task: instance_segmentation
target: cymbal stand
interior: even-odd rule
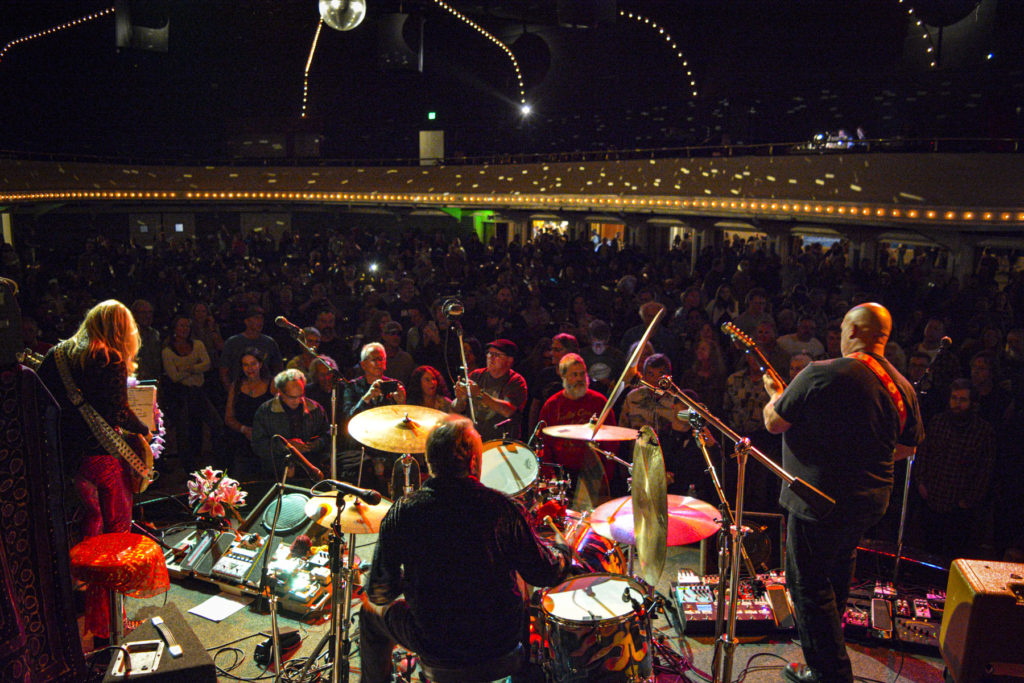
[[[586,441],[587,446],[595,453],[626,468],[627,472],[632,476],[633,465],[614,454],[601,448],[593,441]],[[634,576],[635,543],[627,546],[627,573],[634,578],[641,578]],[[630,475],[627,479],[627,489],[632,491],[632,478]],[[593,423],[593,417],[591,421]]]
[[[639,378],[640,385],[648,387],[658,395],[667,393],[682,403],[734,443],[734,456],[737,462],[736,506],[734,522],[731,526],[732,557],[736,557],[742,545],[741,534],[743,515],[745,470],[748,456],[752,456],[785,482],[791,490],[823,517],[836,505],[834,500],[809,484],[790,474],[766,455],[751,445],[749,439],[740,436],[726,424],[711,413],[706,407],[695,401],[676,387],[669,377],[662,377],[655,386]],[[728,620],[725,634],[716,641],[713,672],[713,683],[730,683],[736,646],[735,631],[738,604],[739,562],[732,561],[730,565],[730,584]],[[719,589],[719,603],[724,599]],[[724,610],[719,609],[720,616]]]
[[[347,554],[343,561],[342,553],[345,548],[342,540],[341,513],[344,508],[344,491],[337,489],[336,494],[336,516],[332,523],[328,549],[330,561],[331,579],[331,594],[330,627],[307,659],[298,679],[302,682],[325,646],[329,646],[327,656],[332,663],[330,677],[330,683],[349,682],[351,643],[349,632],[351,620],[351,611],[353,580],[358,574],[355,565],[356,538],[354,533],[349,534]],[[361,479],[364,457],[360,461],[357,485],[361,485]],[[342,581],[344,581],[344,591],[338,591]],[[359,505],[363,502],[356,498],[354,504]],[[339,628],[343,629],[339,638]]]

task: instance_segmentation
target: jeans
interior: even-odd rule
[[[799,636],[806,664],[820,676],[822,681],[852,683],[853,677],[851,662],[846,651],[841,619],[845,611],[855,564],[856,548],[864,532],[880,519],[881,515],[844,515],[837,510],[825,521],[807,521],[789,513],[787,522],[786,583],[793,603]]]

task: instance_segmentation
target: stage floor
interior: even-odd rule
[[[253,660],[254,647],[271,631],[270,614],[259,614],[249,605],[218,623],[190,614],[188,610],[220,592],[217,586],[194,579],[173,581],[169,593],[147,600],[127,600],[127,610],[130,617],[145,608],[174,603],[219,668],[219,680],[253,679],[267,672]],[[884,644],[848,642],[855,676],[864,681],[890,683],[900,680],[918,683],[937,683],[943,680],[943,663],[937,652],[911,653],[893,649]],[[781,669],[787,661],[802,661],[801,651],[795,640],[795,630],[778,636],[740,637],[734,658],[733,680],[756,681],[781,681]],[[663,683],[685,680],[700,681],[702,672],[710,674],[714,645],[712,637],[686,635],[681,641],[663,615],[652,622],[655,628],[678,653],[681,649],[692,668],[686,679],[664,674],[657,679]],[[662,595],[671,596],[671,584],[680,569],[696,570],[700,555],[695,545],[683,548],[669,548],[665,570],[657,588]],[[302,636],[302,643],[291,659],[303,658],[312,652],[329,628],[324,620],[312,623],[295,620],[291,614],[280,613],[279,628],[296,628]],[[357,536],[357,556],[368,560],[372,558],[376,535]],[[353,649],[350,681],[357,681],[359,668],[357,628],[359,619],[355,619],[351,630]]]

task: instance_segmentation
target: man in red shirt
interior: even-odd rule
[[[558,370],[564,388],[549,398],[541,409],[539,418],[550,426],[588,423],[592,417],[600,414],[607,399],[601,394],[588,388],[589,380],[586,363],[578,353],[568,353],[563,356],[558,365]],[[585,504],[596,505],[607,496],[609,482],[613,474],[614,463],[601,460],[584,441],[545,436],[544,443],[544,460],[561,464],[577,483],[576,500]],[[604,424],[615,425],[615,415],[610,410]],[[602,449],[609,450],[615,444],[598,444]]]

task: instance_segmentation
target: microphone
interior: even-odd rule
[[[457,317],[464,314],[464,305],[456,299],[450,299],[443,304],[442,309],[443,314],[448,317]]]
[[[543,420],[538,420],[538,421],[527,443],[527,447],[532,450],[534,449],[534,443],[541,429],[542,425],[546,427],[547,423]]]
[[[677,418],[681,421],[689,421],[692,416],[699,417],[701,416],[699,412],[690,408],[686,408],[677,412]],[[703,409],[707,407],[703,404],[699,404]]]
[[[277,326],[287,330],[293,335],[297,335],[303,332],[301,328],[287,320],[284,316],[277,316],[274,321]]]
[[[323,480],[323,473],[311,463],[308,460],[294,445],[283,436],[275,433],[274,437],[280,439],[284,445],[288,448],[292,456],[298,459],[308,473],[312,475],[316,480]]]
[[[368,504],[373,505],[380,503],[381,499],[381,494],[374,490],[361,488],[348,483],[332,479],[324,479],[311,489],[311,492],[318,493],[317,488],[321,484],[328,484],[332,486],[337,490],[354,495]]]

